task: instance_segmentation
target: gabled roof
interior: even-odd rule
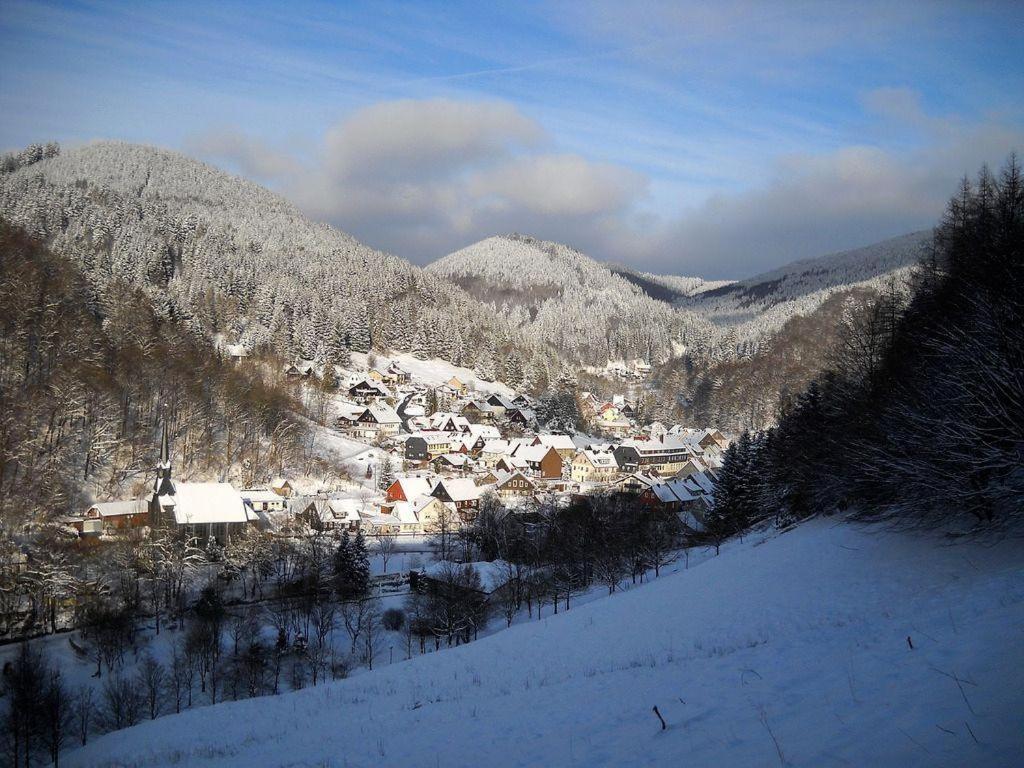
[[[535,439],[539,441],[541,445],[554,448],[557,450],[575,450],[575,445],[571,436],[562,434],[538,434]]]
[[[369,415],[372,420],[379,424],[400,424],[402,420],[395,410],[386,404],[376,403],[372,403],[363,413],[363,415]]]
[[[159,497],[161,505],[165,507],[172,505],[175,519],[178,524],[232,523],[247,523],[247,517],[243,499],[230,483],[198,483],[173,481],[174,495]]]
[[[437,482],[434,479],[423,476],[404,476],[396,479],[394,483],[400,486],[404,496],[409,500],[419,496],[428,495]]]
[[[471,479],[465,478],[445,478],[437,482],[435,489],[442,487],[448,496],[453,502],[477,500],[479,497],[479,489]]]
[[[148,500],[144,499],[140,499],[106,502],[100,502],[90,505],[86,513],[95,509],[100,518],[140,514],[144,514],[148,512]],[[281,497],[275,495],[275,498],[280,499]]]

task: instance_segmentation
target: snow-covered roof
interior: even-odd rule
[[[396,479],[395,481],[400,487],[407,500],[411,500],[415,497],[429,494],[436,484],[435,479],[425,476],[404,476]]]
[[[243,489],[239,493],[243,500],[252,503],[283,503],[284,498],[273,491],[262,489]]]
[[[465,478],[446,478],[439,481],[438,485],[441,485],[453,502],[475,500],[479,498],[479,489],[471,479]]]
[[[174,482],[174,495],[161,497],[162,506],[173,505],[175,519],[177,524],[245,523],[248,519],[243,499],[236,489],[229,483],[214,483]]]
[[[119,501],[93,503],[88,509],[86,514],[94,509],[101,518],[138,514],[145,514],[148,510],[148,502],[145,498]]]
[[[368,412],[371,418],[378,424],[400,424],[402,420],[395,410],[386,404],[378,403],[374,403],[368,406],[364,413]]]
[[[540,441],[541,445],[554,448],[559,451],[564,450],[575,450],[575,445],[571,436],[562,434],[538,434],[536,439]]]

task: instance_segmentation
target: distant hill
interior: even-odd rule
[[[931,231],[921,231],[890,239],[864,247],[814,258],[797,261],[747,279],[723,285],[679,299],[676,306],[699,314],[720,328],[733,328],[737,340],[757,340],[773,335],[791,316],[810,314],[836,291],[859,287],[878,287],[891,278],[901,279],[919,261],[931,239]]]
[[[669,359],[678,345],[691,345],[699,339],[706,341],[712,330],[709,324],[693,313],[673,309],[665,299],[678,299],[678,291],[642,275],[602,264],[570,246],[517,234],[487,238],[444,257],[428,266],[426,271],[453,282],[474,297],[492,306],[496,311],[535,342],[546,342],[584,362],[638,358],[656,361]]]

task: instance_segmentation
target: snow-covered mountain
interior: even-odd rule
[[[281,354],[324,359],[337,354],[341,346],[356,351],[391,348],[473,365],[478,350],[514,343],[506,327],[493,313],[448,282],[397,257],[369,248],[334,227],[309,220],[288,201],[256,184],[172,151],[116,142],[100,142],[39,158],[0,174],[0,215],[43,239],[50,248],[80,264],[100,297],[119,281],[143,287],[158,306],[183,318],[202,335],[221,334],[252,346],[270,346]]]
[[[550,343],[581,361],[602,362],[606,359],[641,359],[663,361],[672,355],[673,343],[689,345],[707,340],[712,328],[693,313],[676,311],[664,301],[653,297],[641,285],[569,246],[517,234],[487,238],[440,259],[427,267],[429,272],[454,282],[473,296],[489,305],[532,340]]]
[[[931,238],[930,230],[905,235],[856,249],[793,262],[771,271],[740,281],[697,292],[677,300],[678,307],[697,313],[722,328],[733,328],[738,341],[756,341],[774,333],[792,316],[810,314],[836,292],[857,287],[881,288],[889,279],[902,280],[921,258]]]
[[[66,766],[159,768],[165,766],[518,766],[1020,765],[1024,754],[1021,626],[1024,622],[1024,554],[1015,543],[948,545],[918,534],[900,535],[819,519],[783,533],[751,535],[724,548],[721,555],[648,584],[538,621],[529,621],[464,646],[425,655],[296,693],[227,703],[162,718],[101,737],[61,757]]]

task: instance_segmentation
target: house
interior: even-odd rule
[[[381,516],[390,515],[398,526],[398,533],[409,535],[421,535],[436,530],[438,518],[443,515],[451,514],[440,500],[428,495],[419,495],[409,500],[395,501],[381,507]]]
[[[495,416],[500,418],[508,411],[517,407],[515,403],[510,399],[496,393],[492,393],[486,400],[486,404],[492,408]]]
[[[605,451],[593,451],[589,449],[577,452],[572,461],[570,471],[572,481],[580,483],[600,483],[609,482],[615,478],[618,473],[618,466],[613,453]]]
[[[575,444],[570,436],[565,434],[539,434],[534,438],[533,445],[541,445],[555,449],[564,461],[571,461],[577,451]]]
[[[70,524],[83,536],[110,534],[148,526],[150,522],[149,502],[145,499],[132,500],[94,503],[87,509],[82,517],[73,519]]]
[[[503,500],[532,496],[536,493],[536,486],[534,482],[520,471],[511,474],[503,473],[496,478],[495,493]]]
[[[434,458],[431,463],[435,471],[439,473],[453,472],[464,473],[469,469],[471,462],[468,456],[462,453],[446,453]]]
[[[357,499],[330,499],[320,496],[297,499],[292,506],[295,511],[295,519],[313,530],[329,532],[340,532],[346,530],[354,533],[360,529],[362,522],[361,510],[364,503]]]
[[[239,493],[245,504],[255,511],[262,512],[280,512],[286,510],[287,506],[287,502],[285,498],[272,490],[260,489],[244,489]]]
[[[515,458],[525,460],[530,472],[536,476],[545,479],[556,479],[562,476],[563,461],[561,456],[555,448],[539,445],[519,446],[512,455]]]
[[[502,455],[494,465],[493,469],[498,472],[512,473],[517,471],[530,472],[530,467],[528,462],[525,457],[518,457],[511,455]]]
[[[373,402],[390,399],[392,395],[389,389],[382,383],[373,381],[367,378],[364,378],[348,387],[347,391],[350,398],[359,404],[366,405]]]
[[[376,440],[398,435],[402,422],[401,418],[394,409],[384,403],[378,402],[372,402],[360,415],[351,429],[353,436]]]
[[[387,367],[386,372],[391,379],[396,384],[409,384],[411,381],[411,374],[395,362],[391,362]]]
[[[429,416],[429,425],[431,430],[452,433],[470,433],[470,424],[467,418],[457,414],[445,412],[438,412]]]
[[[661,440],[642,440],[632,439],[623,441],[614,451],[616,460],[621,470],[628,472],[643,470],[652,470],[664,475],[671,475],[680,469],[696,452],[692,445],[684,438],[667,436]]]
[[[227,357],[236,363],[240,362],[249,356],[249,351],[243,344],[228,344],[224,346],[224,351]]]
[[[450,453],[456,450],[458,438],[450,433],[431,431],[424,431],[409,436],[405,441],[405,458],[412,461],[426,461],[446,453]]]
[[[462,408],[461,415],[468,420],[479,422],[492,422],[499,414],[498,410],[484,401],[476,400],[468,403]],[[499,412],[503,414],[504,410]]]
[[[386,490],[386,497],[388,501],[393,502],[403,501],[408,502],[419,496],[427,496],[437,482],[427,475],[414,475],[397,478]]]
[[[430,494],[443,502],[451,509],[455,511],[462,520],[469,521],[474,518],[479,508],[480,491],[471,479],[465,478],[442,478],[436,485]]]
[[[615,481],[613,488],[618,492],[633,495],[638,495],[647,489],[662,481],[655,473],[637,472]]]
[[[528,428],[536,423],[536,417],[531,409],[518,407],[508,410],[505,415],[507,423],[511,426],[518,427],[524,429]]]
[[[464,394],[467,390],[466,384],[461,381],[457,376],[453,376],[444,384],[458,394]]]

